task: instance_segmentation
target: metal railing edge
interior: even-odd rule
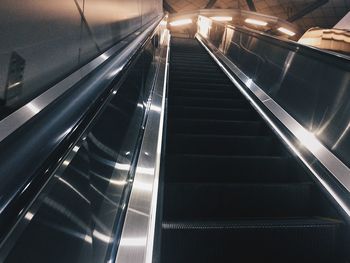
[[[162,143],[165,108],[169,61],[169,53],[170,35],[168,31],[166,52],[163,53],[162,63],[163,65],[157,80],[151,101],[149,114],[145,129],[135,175],[125,219],[121,238],[118,251],[115,262],[118,263],[151,263],[152,263],[157,202],[160,164]]]

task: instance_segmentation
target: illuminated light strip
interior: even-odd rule
[[[192,19],[183,19],[179,20],[176,20],[169,23],[172,26],[180,26],[190,24],[192,24]]]
[[[290,36],[294,36],[296,33],[283,27],[279,27],[278,30],[279,31]]]
[[[245,21],[246,23],[260,26],[266,26],[268,23],[264,21],[254,19],[249,18],[245,19]]]
[[[304,164],[312,173],[323,186],[332,196],[335,200],[350,218],[350,209],[346,204],[332,188],[327,182],[322,179],[314,169],[310,166],[305,158],[301,154],[298,150],[283,133],[259,106],[251,97],[245,90],[241,85],[230,73],[224,66],[209,49],[197,35],[198,40],[207,51],[214,60],[220,67],[229,78],[237,87],[240,91],[249,101],[252,105],[258,112],[269,124],[276,132],[287,145],[300,159]]]
[[[212,20],[220,22],[228,22],[233,20],[233,18],[229,16],[214,16],[209,18],[213,19]]]

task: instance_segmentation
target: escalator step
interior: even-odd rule
[[[177,57],[173,56],[170,61],[170,63],[185,63],[190,65],[194,64],[196,65],[200,65],[202,64],[207,65],[211,63],[212,61],[211,59],[204,56],[187,58],[181,57]]]
[[[184,63],[185,64],[180,63],[176,63],[176,65],[174,65],[170,66],[171,70],[186,70],[191,71],[192,69],[198,67],[195,65],[191,65]],[[201,65],[201,71],[216,71],[218,69],[217,66],[205,65]]]
[[[188,72],[178,72],[180,73],[174,72],[170,77],[174,79],[175,80],[177,80],[177,78],[186,78],[184,79],[193,78],[197,79],[202,78],[207,78],[205,79],[213,78],[222,79],[227,77],[222,73],[218,72],[204,72],[206,73],[200,72],[190,72],[186,71]]]
[[[229,93],[234,93],[239,96],[239,93],[232,90],[232,85],[230,84],[221,84],[215,83],[215,85],[206,83],[197,83],[179,82],[175,82],[177,83],[170,84],[171,88],[171,90],[169,90],[170,94],[175,90],[188,90],[200,92],[201,90],[216,91],[223,91]],[[212,98],[212,96],[208,96],[207,98]],[[211,93],[208,95],[212,95]]]
[[[241,98],[239,93],[237,92],[239,91],[233,92],[235,91],[218,91],[214,89],[212,90],[205,90],[207,89],[199,90],[192,90],[180,88],[179,88],[169,91],[170,96],[171,95],[175,95],[184,96],[194,97],[219,98]]]
[[[286,154],[281,148],[279,143],[271,137],[267,136],[246,136],[202,135],[174,134],[168,138],[168,152],[171,153],[194,154],[224,155],[247,156],[254,156],[258,155],[267,156],[280,156]]]
[[[268,184],[260,183],[250,184],[246,183],[242,184],[214,183],[169,183],[165,186],[164,207],[163,219],[176,221],[181,220],[199,220],[203,221],[214,220],[218,221],[239,218],[266,218],[301,217],[305,217],[317,214],[318,211],[313,211],[313,202],[316,195],[312,183],[304,183]]]
[[[169,77],[174,79],[175,80],[178,78],[183,78],[185,79],[193,82],[193,80],[199,80],[203,78],[206,79],[210,79],[210,77],[221,79],[226,81],[227,79],[226,75],[215,68],[211,68],[202,67],[204,68],[199,71],[199,70],[192,69],[196,67],[190,65],[187,67],[183,67],[179,69],[174,70],[174,73],[170,76]]]
[[[249,136],[266,136],[271,134],[270,130],[261,122],[257,121],[244,121],[216,120],[191,119],[179,118],[177,119],[173,119],[172,123],[168,125],[168,132],[177,134],[210,135],[216,136],[217,135],[229,135],[236,136],[234,135]]]
[[[211,76],[198,78],[196,79],[192,77],[183,76],[179,77],[174,76],[170,77],[170,82],[172,79],[176,79],[172,82],[174,83],[179,82],[193,83],[191,82],[198,84],[204,83],[205,84],[225,84],[229,85],[232,83],[226,78],[224,78],[220,76],[210,77]],[[232,87],[231,90],[232,92]]]
[[[199,78],[195,78],[192,76],[185,76],[181,75],[183,76],[171,76],[170,78],[170,82],[173,78],[175,82],[179,81],[180,82],[185,82],[189,83],[193,82],[198,83],[206,83],[204,84],[210,83],[214,83],[221,84],[219,83],[231,84],[229,80],[225,77],[219,75],[219,76],[216,75],[202,76]],[[232,91],[232,88],[231,89]]]
[[[223,74],[221,70],[219,68],[215,68],[215,67],[210,69],[200,68],[191,68],[190,72],[188,69],[187,69],[183,67],[177,67],[173,65],[170,65],[171,70],[172,74],[182,74],[182,73],[186,75],[195,74],[201,74],[199,75],[208,74]]]
[[[228,262],[251,263],[255,262],[284,263],[328,263],[342,262],[343,256],[341,252],[342,245],[342,238],[338,238],[342,233],[342,223],[338,221],[334,220],[314,218],[306,218],[304,219],[276,220],[246,221],[240,222],[200,222],[182,223],[164,222],[163,225],[162,237],[163,241],[162,252],[163,263],[179,263]]]
[[[193,98],[177,96],[173,96],[169,101],[170,106],[171,105],[178,106],[186,106],[190,107],[192,106],[222,108],[246,108],[250,107],[249,103],[243,100],[239,99],[229,99],[197,98]]]
[[[246,121],[254,121],[258,119],[258,114],[249,109],[235,109],[215,108],[203,107],[173,106],[169,106],[168,114],[169,118],[182,118],[205,119],[227,120]]]
[[[209,135],[213,134],[218,135],[240,135],[251,136],[268,135],[269,131],[267,127],[261,122],[257,121],[236,121],[214,120],[201,120],[187,119],[181,118],[183,119],[175,119],[169,124],[167,128],[169,133],[195,134],[204,134]]]
[[[174,155],[168,154],[166,158],[166,171],[167,177],[164,179],[168,182],[207,182],[222,183],[226,182],[233,183],[275,183],[302,182],[306,180],[296,163],[290,161],[290,157],[251,156],[242,157],[240,156],[222,156],[200,155]]]

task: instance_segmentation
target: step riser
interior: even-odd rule
[[[190,183],[186,184],[174,183],[172,184],[168,183],[165,187],[166,193],[164,199],[164,220],[200,220],[204,221],[215,220],[230,220],[244,218],[298,217],[311,216],[313,211],[311,204],[313,200],[313,190],[310,184],[229,184],[200,184]]]
[[[262,125],[258,122],[232,122],[226,121],[222,122],[214,121],[193,121],[178,120],[180,121],[175,121],[167,127],[169,133],[195,134],[214,135],[234,135],[251,136],[268,135],[269,131],[266,127]]]
[[[306,181],[306,179],[302,174],[287,158],[273,157],[230,157],[214,156],[192,155],[168,155],[166,159],[166,171],[167,177],[164,179],[168,182],[191,182],[204,183],[209,182],[218,183],[222,182],[235,183],[286,183],[291,182],[293,183]]]
[[[225,108],[230,108],[235,109],[239,108],[242,109],[242,108],[246,109],[250,108],[250,105],[244,101],[240,100],[223,100],[207,99],[179,97],[174,97],[170,100],[169,101],[169,105],[174,106],[204,107]]]
[[[204,154],[246,156],[252,156],[256,155],[267,156],[280,156],[286,154],[273,139],[269,137],[252,137],[230,136],[210,136],[174,135],[168,138],[168,152],[171,153],[196,154]]]
[[[168,263],[189,262],[193,263],[214,262],[227,262],[252,263],[257,262],[282,263],[318,263],[343,262],[341,252],[339,251],[342,246],[341,239],[337,240],[337,236],[341,235],[341,228],[336,226],[314,227],[305,228],[303,225],[298,227],[290,228],[281,227],[279,228],[267,228],[215,229],[168,229],[162,231],[162,237],[163,243],[162,252],[163,263]]]
[[[179,82],[175,85],[171,84],[169,94],[171,94],[175,91],[188,91],[200,93],[202,91],[212,91],[210,92],[217,91],[222,92],[239,94],[238,92],[232,91],[232,86],[227,84],[217,84],[213,85],[206,83],[201,84],[195,83]],[[209,99],[212,97],[208,96],[209,97],[204,99]]]
[[[202,90],[200,91],[196,90],[192,90],[179,89],[175,90],[169,91],[169,95],[182,96],[196,98],[217,98],[228,99],[226,98],[236,99],[241,98],[241,95],[237,92],[232,92],[214,91]]]

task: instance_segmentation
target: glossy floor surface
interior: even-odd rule
[[[345,225],[311,177],[290,154],[238,90],[230,81],[196,40],[173,38],[171,45],[169,97],[165,167],[161,249],[161,263],[197,262],[345,262],[346,230]]]

